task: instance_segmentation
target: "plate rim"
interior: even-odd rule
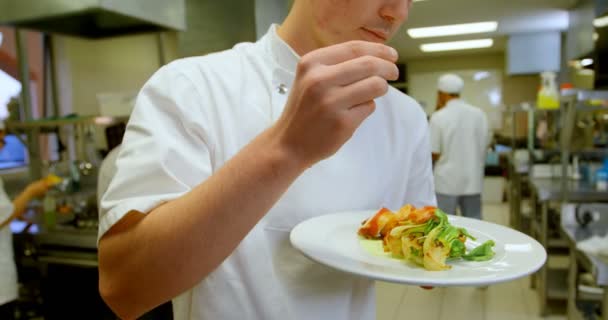
[[[524,271],[516,272],[507,276],[502,276],[498,278],[487,279],[481,278],[477,280],[466,278],[462,280],[455,278],[446,281],[446,278],[423,278],[419,279],[405,278],[396,278],[392,275],[370,272],[363,272],[339,265],[315,256],[309,253],[307,249],[300,246],[297,237],[307,225],[313,223],[317,220],[326,219],[343,215],[348,215],[354,220],[354,216],[365,218],[370,217],[379,210],[361,210],[343,211],[325,214],[313,217],[300,222],[290,231],[289,238],[292,246],[309,259],[318,263],[346,273],[361,277],[388,282],[421,286],[447,287],[458,286],[462,287],[469,286],[481,286],[512,281],[529,275],[537,271],[544,266],[547,260],[547,254],[546,250],[537,240],[526,234],[518,230],[502,225],[495,223],[477,219],[453,215],[447,215],[451,219],[455,219],[477,224],[488,224],[495,228],[501,229],[506,232],[518,234],[522,239],[526,239],[534,247],[542,252],[542,258],[538,260]],[[390,259],[388,258],[377,257],[381,259]],[[439,272],[437,271],[427,271],[430,272]]]

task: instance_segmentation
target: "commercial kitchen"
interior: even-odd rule
[[[160,145],[182,130],[202,141],[209,138],[186,119],[181,130],[167,130],[143,109],[148,100],[168,98],[141,89],[159,84],[151,80],[167,66],[185,66],[184,58],[204,56],[233,48],[249,48],[240,43],[271,43],[270,47],[284,45],[281,59],[300,56],[281,39],[286,33],[280,26],[292,9],[368,6],[379,9],[378,13],[356,13],[385,21],[406,20],[386,43],[397,51],[398,77],[386,76],[390,93],[423,116],[415,136],[426,137],[421,160],[373,181],[377,189],[387,190],[407,179],[422,190],[425,184],[407,172],[426,167],[436,189],[430,190],[456,227],[461,220],[477,238],[492,240],[495,249],[489,262],[452,262],[446,271],[426,271],[388,256],[376,257],[357,246],[351,253],[307,251],[293,232],[308,221],[288,221],[284,244],[299,256],[284,269],[297,270],[299,261],[372,282],[375,319],[483,320],[518,319],[608,319],[608,0],[417,0],[409,1],[231,0],[114,1],[0,0],[0,131],[4,137],[0,157],[0,185],[7,195],[0,194],[0,319],[125,319],[101,292],[99,238],[112,226],[100,218],[102,198],[108,189],[121,189],[113,172],[123,166],[156,157],[156,147],[134,149],[136,135],[158,136]],[[480,134],[455,142],[464,166],[479,161],[480,191],[470,192],[463,184],[452,187],[466,189],[458,196],[443,190],[442,181],[476,180],[461,166],[446,172],[449,153],[434,135],[447,127],[457,136],[483,121],[489,134],[477,160],[471,151]],[[290,104],[297,82],[283,80],[285,70],[275,69],[269,84],[249,83],[239,99],[262,87],[270,87],[269,97],[256,92],[264,110]],[[172,294],[136,314],[139,319],[208,319],[203,315],[223,313],[182,313],[184,295]],[[250,310],[243,301],[218,301],[218,305],[235,305],[230,314],[245,319],[262,319],[271,306],[262,304]],[[353,151],[348,141],[344,148],[373,160],[373,153],[406,148],[395,143],[413,138],[387,139],[388,150],[371,142]],[[235,278],[250,265],[264,265],[261,258],[224,257],[233,267],[220,270]],[[243,81],[229,63],[217,83],[208,83],[209,88],[224,88]],[[448,211],[445,199],[471,199],[481,200],[481,221],[468,217],[466,201],[457,200]],[[388,168],[359,168],[355,162],[344,162],[346,187],[353,176],[379,172]],[[455,103],[474,107],[484,120],[474,121],[456,113]],[[325,18],[347,24],[356,19],[348,9],[332,11]],[[391,32],[365,26],[365,40],[385,40]],[[332,196],[317,190],[309,193],[318,202],[336,196],[340,202],[348,197],[348,187]],[[181,159],[180,146],[161,165],[179,167],[193,159]],[[235,297],[277,295],[268,284],[261,295],[244,287]],[[313,215],[322,216],[345,210],[329,204]],[[377,211],[384,206],[399,211],[389,200],[360,209]],[[241,127],[259,127],[258,118],[242,116]],[[217,287],[217,299],[232,299],[231,288]],[[149,185],[178,178],[158,177],[150,170]],[[331,232],[324,245],[343,240],[340,232]],[[212,92],[197,93],[201,100],[218,101]],[[375,113],[383,112],[385,97],[377,97]],[[365,121],[352,140],[370,132]],[[331,168],[325,159],[308,170]],[[321,235],[324,228],[316,228],[304,242]],[[359,242],[356,227],[345,239]],[[252,231],[242,243],[241,251],[257,233]],[[152,189],[135,185],[128,193]],[[227,130],[221,121],[207,126]],[[292,189],[312,181],[303,177]],[[36,180],[47,187],[35,193]],[[117,191],[103,200],[108,207]],[[216,140],[234,144],[229,135]],[[127,131],[127,151],[120,150]],[[211,273],[210,287],[220,276]],[[370,319],[359,313],[348,318]],[[478,275],[468,278],[467,267]],[[146,130],[141,119],[152,121]],[[309,23],[323,25],[322,17]],[[236,201],[251,201],[245,194]],[[390,273],[400,267],[404,275]],[[225,151],[219,146],[208,154]],[[301,318],[287,313],[284,319]],[[231,233],[230,224],[220,232]],[[517,245],[512,237],[526,240]],[[129,250],[141,250],[135,243]],[[170,261],[180,254],[166,256]]]

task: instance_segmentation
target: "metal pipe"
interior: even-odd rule
[[[42,69],[42,73],[44,76],[42,80],[42,117],[46,118],[51,116],[49,97],[50,92],[49,85],[48,76],[49,64],[48,49],[47,51],[48,41],[49,35],[43,33],[42,39],[43,43],[42,48],[43,52],[42,53],[43,58]]]
[[[29,65],[27,47],[27,43],[24,43],[23,31],[19,29],[15,29],[16,48],[18,59],[19,74],[22,87],[21,95],[23,112],[26,121],[29,121],[33,119],[32,115],[31,104],[30,88]]]
[[[534,108],[530,108],[527,112],[528,118],[527,116],[528,125],[527,140],[528,138],[527,145],[529,153],[530,164],[533,164],[535,159],[534,154],[535,143],[534,138],[535,140],[535,110]]]
[[[57,72],[55,56],[54,47],[54,41],[53,36],[49,36],[48,39],[48,48],[47,46],[49,56],[50,74],[48,79],[50,79],[52,99],[52,108],[53,112],[52,116],[58,117],[62,114],[60,113],[59,98],[59,94],[57,84]]]
[[[603,304],[602,310],[603,318],[604,320],[608,320],[608,286],[603,287],[604,290],[603,299],[602,306]]]
[[[98,261],[75,258],[64,257],[42,256],[38,257],[39,262],[50,264],[54,264],[71,266],[82,267],[87,267],[94,268],[98,267]]]
[[[569,194],[568,191],[569,180],[570,178],[568,174],[569,172],[568,168],[570,161],[570,143],[572,140],[572,135],[574,128],[576,116],[576,97],[571,95],[562,107],[563,113],[561,119],[562,124],[560,140],[561,150],[561,170],[562,174],[561,181],[561,200],[567,203]]]
[[[158,32],[157,35],[156,39],[158,51],[159,63],[159,67],[160,67],[164,66],[167,62],[165,51],[164,36],[162,32]]]
[[[23,31],[19,29],[15,29],[16,48],[17,52],[19,69],[19,74],[22,86],[21,95],[21,106],[25,116],[25,120],[29,121],[33,120],[31,99],[29,69],[26,38]],[[29,158],[29,171],[31,179],[39,179],[42,174],[42,163],[40,153],[40,147],[39,140],[40,130],[37,126],[28,131],[27,134]]]

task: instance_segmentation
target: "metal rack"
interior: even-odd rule
[[[530,161],[527,172],[520,172],[514,163],[515,153],[515,144],[511,155],[510,174],[511,209],[510,214],[513,227],[530,234],[547,249],[549,261],[538,273],[533,276],[531,285],[537,289],[541,307],[541,312],[544,316],[549,313],[549,302],[554,301],[564,301],[568,298],[566,281],[568,272],[568,265],[556,265],[551,263],[552,258],[568,259],[570,256],[568,243],[559,225],[560,204],[567,202],[575,202],[608,201],[608,192],[596,190],[593,185],[583,181],[571,180],[569,176],[569,164],[571,155],[592,154],[603,156],[607,154],[606,150],[588,149],[572,150],[571,143],[578,113],[608,110],[607,106],[593,105],[588,101],[597,100],[608,101],[608,91],[573,91],[568,95],[563,96],[560,109],[552,110],[541,110],[530,104],[524,104],[511,108],[512,116],[515,121],[515,112],[527,112],[528,117],[527,147]],[[558,178],[536,178],[533,174],[533,165],[536,160],[535,131],[535,124],[537,117],[545,115],[554,121],[556,139],[556,145],[549,149],[543,150],[543,154],[551,154],[560,158]],[[528,228],[524,222],[525,218],[522,212],[522,189],[527,182],[530,188],[530,201],[531,213]],[[516,129],[514,120],[513,132],[515,137]]]
[[[46,119],[23,121],[10,121],[6,122],[7,131],[18,135],[25,134],[28,138],[28,143],[23,142],[27,147],[30,158],[29,164],[30,174],[33,179],[41,178],[42,174],[42,163],[39,156],[40,152],[40,146],[37,138],[42,134],[52,132],[58,132],[60,128],[68,127],[75,136],[75,154],[78,159],[86,159],[85,148],[86,141],[85,137],[87,128],[92,126],[107,127],[118,123],[127,121],[128,117],[81,116],[80,116],[67,117],[52,119]],[[37,143],[30,143],[34,141]]]
[[[570,248],[570,266],[568,278],[568,295],[567,314],[569,319],[578,319],[585,315],[592,320],[599,302],[602,306],[602,319],[608,320],[608,260],[587,253],[577,249],[577,244],[594,236],[604,236],[608,230],[608,204],[586,204],[564,205],[562,216],[561,228],[567,237]],[[595,213],[595,218],[582,222],[578,213],[591,211]]]
[[[166,1],[151,1],[142,0],[120,1],[108,1],[94,0],[86,2],[54,0],[45,1],[23,0],[16,2],[8,0],[0,0],[3,9],[0,13],[0,24],[15,27],[16,50],[20,81],[22,85],[20,107],[23,114],[23,123],[11,123],[8,128],[26,134],[29,154],[29,171],[31,180],[41,178],[42,167],[39,138],[41,130],[73,125],[76,131],[88,126],[103,123],[103,119],[99,117],[79,117],[71,119],[43,120],[33,118],[30,85],[27,43],[23,28],[44,33],[44,59],[51,59],[48,67],[49,76],[43,77],[46,84],[50,84],[50,96],[52,103],[52,116],[60,116],[57,90],[55,62],[53,58],[52,39],[49,35],[56,33],[92,39],[96,39],[147,32],[155,34],[160,66],[166,63],[164,38],[162,33],[166,31],[182,31],[186,29],[186,0]],[[46,96],[41,100],[50,98]]]

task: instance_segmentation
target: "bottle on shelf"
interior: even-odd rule
[[[597,190],[602,191],[608,191],[608,158],[605,158],[604,161],[603,166],[596,171],[595,176],[595,185]]]
[[[560,107],[559,94],[556,82],[556,74],[553,72],[542,72],[541,75],[541,87],[538,93],[537,100],[537,107],[540,109],[559,109]]]

